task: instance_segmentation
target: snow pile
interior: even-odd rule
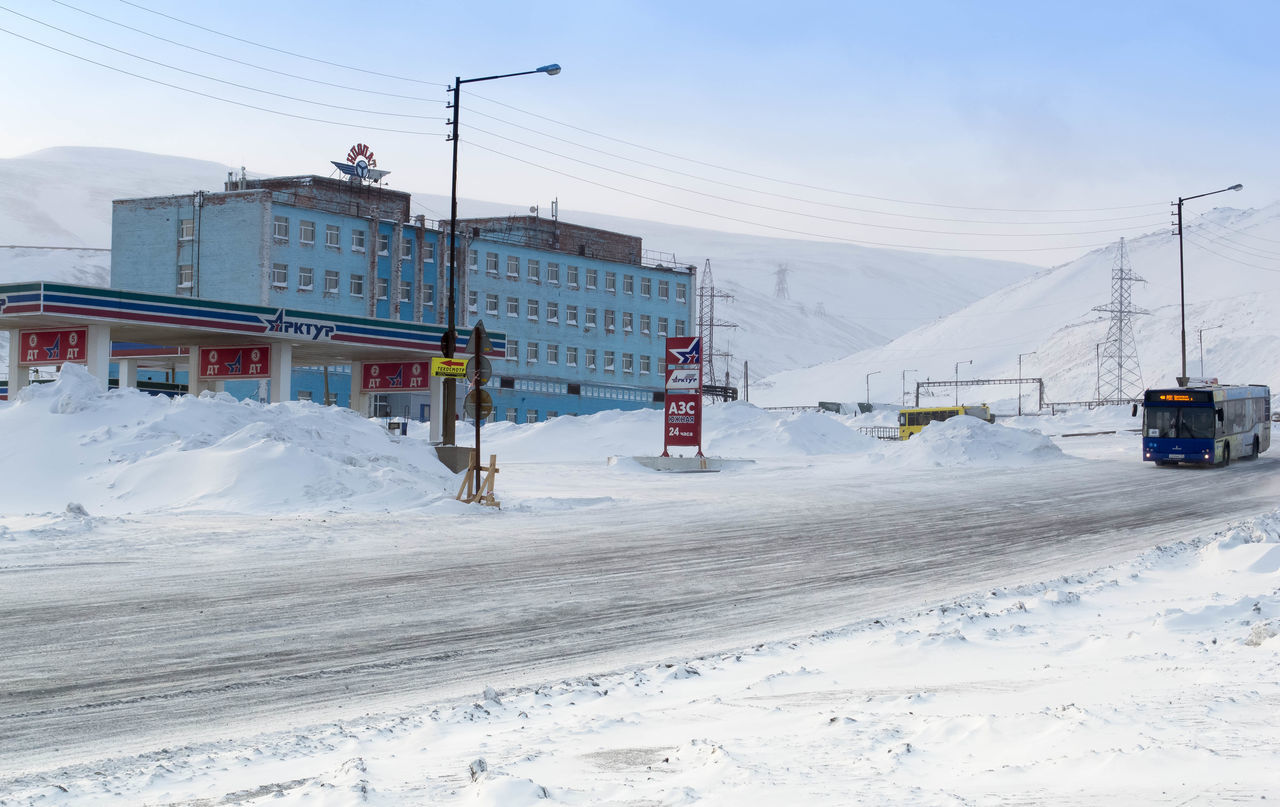
[[[971,416],[958,416],[945,421],[932,423],[900,446],[900,450],[888,452],[892,462],[914,467],[973,466],[1000,466],[1027,465],[1064,459],[1063,451],[1047,437],[1036,431],[1027,431],[989,423]]]
[[[93,516],[166,510],[217,510],[229,512],[295,512],[416,506],[441,498],[453,478],[428,445],[418,441],[396,442],[384,428],[347,410],[301,402],[273,405],[237,401],[226,394],[168,399],[130,390],[102,392],[83,367],[67,364],[56,382],[26,387],[10,405],[0,405],[0,427],[12,457],[21,458],[22,473],[0,488],[0,512],[12,513],[62,511],[73,501]]]

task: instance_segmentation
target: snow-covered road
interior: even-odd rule
[[[33,528],[41,539],[0,572],[0,771],[33,770],[93,757],[389,710],[440,698],[708,652],[843,625],[992,586],[1100,567],[1174,537],[1206,532],[1228,521],[1272,509],[1280,492],[1280,464],[1268,457],[1220,471],[1166,470],[1135,462],[1064,461],[1007,469],[944,468],[894,471],[835,455],[763,461],[746,471],[713,475],[661,475],[581,463],[504,465],[500,490],[526,492],[497,511],[462,508],[449,501],[409,512],[299,516],[177,515],[53,520]]]

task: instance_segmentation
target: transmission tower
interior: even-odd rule
[[[1099,399],[1122,401],[1139,397],[1144,389],[1133,332],[1131,317],[1150,313],[1132,305],[1132,283],[1146,281],[1133,273],[1128,261],[1125,240],[1121,237],[1112,271],[1110,305],[1096,307],[1092,310],[1110,315],[1110,325],[1103,349],[1099,371]]]
[[[787,276],[790,271],[789,267],[785,264],[780,264],[775,272],[775,298],[782,300],[789,300],[790,296],[787,281]]]
[[[719,384],[720,380],[716,377],[715,364],[717,356],[727,360],[732,358],[732,354],[727,352],[716,352],[714,345],[714,333],[716,327],[738,328],[736,323],[718,320],[715,316],[715,304],[717,299],[732,300],[732,295],[715,289],[710,260],[705,263],[704,273],[698,286],[699,311],[698,316],[698,332],[702,342],[701,346],[705,364],[704,377],[710,379],[710,384]],[[728,386],[728,371],[724,385]]]

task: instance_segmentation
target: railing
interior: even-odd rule
[[[881,440],[894,441],[900,440],[900,432],[899,427],[893,426],[875,426],[871,427],[854,427],[858,431]]]

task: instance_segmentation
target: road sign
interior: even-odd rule
[[[492,365],[488,358],[480,356],[468,360],[468,366],[467,377],[476,379],[476,383],[481,386],[487,384],[492,376]],[[473,370],[478,366],[478,374]]]
[[[270,377],[270,353],[271,349],[269,345],[238,345],[239,346],[204,347],[200,349],[199,361],[200,379],[258,379]]]
[[[60,364],[64,362],[86,362],[87,329],[76,329],[29,331],[19,331],[19,365],[24,366],[44,364]]]
[[[464,412],[467,418],[480,421],[487,419],[493,413],[493,405],[492,398],[486,390],[480,389],[474,389],[467,394],[464,400]],[[479,411],[479,416],[477,419],[477,400]]]
[[[478,343],[480,353],[489,353],[493,351],[493,346],[482,321],[478,321],[472,331],[468,348],[474,352],[476,344]]]
[[[420,362],[396,362],[364,363],[361,388],[361,392],[384,392],[426,390],[429,385],[429,364],[425,361]]]
[[[431,375],[436,377],[455,378],[465,378],[467,373],[467,360],[462,358],[444,358],[434,357],[430,359],[431,369]]]

